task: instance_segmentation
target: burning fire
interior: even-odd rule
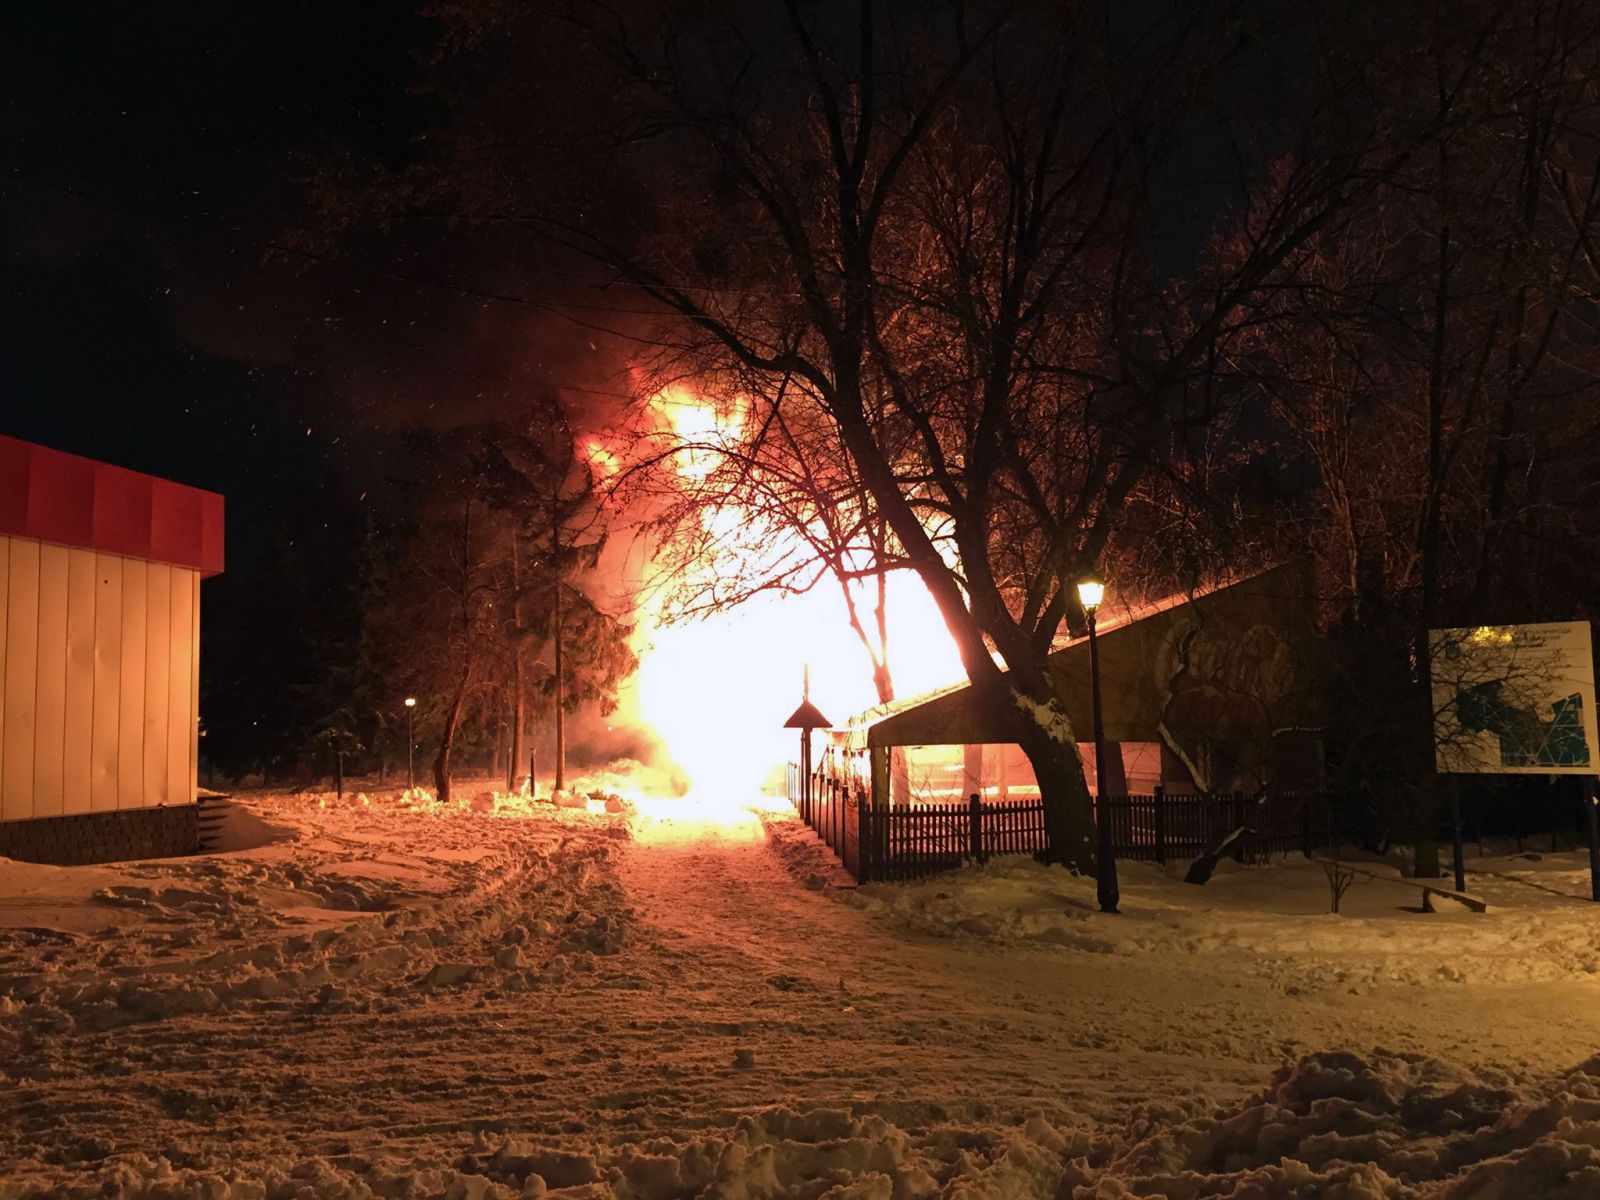
[[[845,605],[836,585],[827,579],[803,595],[765,594],[701,621],[662,626],[658,606],[641,614],[637,648],[641,657],[631,705],[640,720],[658,733],[669,755],[690,778],[693,798],[699,803],[730,803],[740,811],[763,789],[782,788],[782,765],[797,758],[796,734],[781,725],[799,701],[803,670],[809,667],[812,700],[836,725],[878,702],[868,654],[848,624]],[[955,645],[931,595],[914,575],[897,572],[888,580],[889,662],[898,695],[908,697],[963,677]],[[733,430],[741,415],[696,400],[686,389],[677,386],[659,398],[671,434],[695,447],[679,452],[674,466],[685,478],[700,479],[716,467],[717,445]],[[748,514],[725,509],[709,515],[722,544],[736,554],[760,554],[766,541]],[[863,613],[871,612],[871,599],[859,596]]]
[[[581,447],[583,454],[594,474],[595,478],[603,482],[616,476],[621,469],[621,463],[616,453],[599,438],[591,436],[584,439]]]

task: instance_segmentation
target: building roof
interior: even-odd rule
[[[224,563],[224,498],[220,495],[0,434],[0,533],[194,569],[206,577],[222,572]]]
[[[1211,732],[1263,728],[1285,721],[1289,712],[1302,701],[1310,673],[1306,659],[1313,635],[1309,565],[1301,560],[1254,575],[1124,608],[1102,607],[1098,621],[1105,728],[1107,741],[1156,741],[1179,726],[1205,724]],[[847,741],[873,746],[995,743],[1012,741],[1006,716],[988,711],[969,683],[959,682],[943,689],[867,710],[848,721]],[[1087,637],[1079,637],[1051,652],[1050,667],[1058,696],[1074,729],[1090,729]]]
[[[805,699],[785,723],[784,728],[817,729],[830,727],[831,723],[809,699]]]

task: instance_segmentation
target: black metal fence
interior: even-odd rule
[[[873,804],[869,776],[863,771],[815,770],[809,798],[805,796],[799,767],[789,764],[788,795],[800,813],[858,881],[916,878],[1004,854],[1041,854],[1048,847],[1041,799],[985,800],[975,795],[963,803]],[[1235,845],[1235,856],[1246,860],[1325,847],[1339,838],[1335,797],[1323,792],[1288,792],[1169,794],[1158,788],[1151,794],[1100,797],[1110,818],[1114,853],[1121,858],[1161,863],[1196,857],[1242,826],[1250,832]]]
[[[1241,827],[1249,830],[1237,853],[1247,859],[1322,848],[1339,839],[1337,799],[1325,791],[1292,792],[1284,791],[1169,794],[1158,788],[1152,794],[1105,797],[1115,854],[1123,858],[1164,863],[1171,859],[1191,858],[1214,847],[1224,836]]]

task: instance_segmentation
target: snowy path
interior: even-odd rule
[[[993,946],[969,940],[907,937],[855,907],[800,889],[753,827],[742,838],[714,833],[681,846],[636,846],[622,864],[625,886],[660,939],[662,958],[683,958],[681,978],[701,981],[700,1012],[745,1024],[766,1068],[739,1091],[751,1104],[794,1095],[816,1103],[867,1102],[877,1112],[936,1105],[954,1117],[999,1116],[1017,1120],[1037,1109],[1056,1119],[1116,1120],[1127,1106],[1196,1093],[1229,1100],[1255,1087],[1283,1060],[1330,1046],[1414,1052],[1530,1075],[1568,1066],[1597,1043],[1596,988],[1586,981],[1473,989],[1399,987],[1300,991],[1250,973],[1236,955],[1112,956],[1051,946]],[[773,979],[796,980],[772,996]]]
[[[767,843],[755,814],[638,818],[630,836],[618,819],[570,812],[525,818],[306,808],[284,814],[305,831],[299,841],[232,856],[118,868],[88,879],[106,890],[89,903],[53,902],[62,931],[0,930],[0,1174],[0,1198],[68,1189],[132,1195],[173,1168],[170,1194],[200,1194],[207,1173],[306,1183],[308,1195],[443,1195],[462,1178],[482,1176],[514,1194],[535,1172],[548,1188],[590,1187],[571,1196],[694,1196],[706,1180],[774,1178],[748,1195],[778,1196],[808,1172],[934,1180],[1020,1169],[1029,1180],[1060,1179],[1063,1159],[1090,1152],[1037,1124],[1010,1144],[998,1135],[1040,1112],[1052,1126],[1120,1135],[1145,1124],[1198,1119],[1258,1091],[1280,1064],[1325,1048],[1435,1057],[1514,1088],[1557,1074],[1596,1048],[1595,984],[1571,979],[1489,986],[1291,988],[1236,953],[1122,953],[909,934],[863,903],[808,890]],[[53,896],[65,877],[29,868],[26,886]],[[758,1142],[779,1147],[760,1172],[739,1157]],[[22,906],[0,893],[0,924],[20,925]]]

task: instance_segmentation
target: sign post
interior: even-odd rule
[[[1594,901],[1600,902],[1600,810],[1600,778],[1589,784],[1584,800],[1584,804],[1589,841],[1589,861],[1591,877],[1591,896]]]
[[[1460,796],[1460,788],[1457,781],[1450,780],[1452,820],[1454,875],[1455,891],[1465,892],[1463,833],[1462,829]]]

